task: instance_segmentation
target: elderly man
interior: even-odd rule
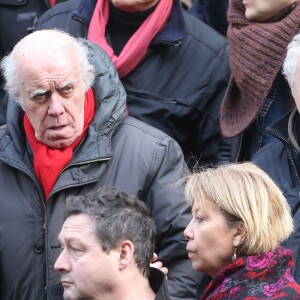
[[[164,265],[169,268],[169,285],[171,293],[179,298],[192,297],[196,285],[194,276],[186,256],[183,229],[190,217],[188,208],[184,203],[183,185],[173,186],[185,172],[184,158],[180,148],[176,142],[165,134],[131,117],[126,116],[126,95],[113,64],[104,51],[97,46],[85,41],[78,41],[65,33],[49,30],[34,32],[22,39],[2,62],[7,90],[11,96],[7,112],[7,124],[0,129],[0,267],[0,298],[14,300],[43,299],[45,286],[59,283],[59,276],[52,268],[60,250],[56,247],[58,234],[64,221],[65,198],[69,195],[78,195],[97,187],[106,186],[113,186],[143,200],[149,207],[157,228],[155,249]]]
[[[155,226],[153,220],[149,217],[147,209],[143,202],[113,188],[101,188],[83,195],[68,197],[66,203],[67,218],[58,237],[62,250],[54,266],[55,270],[61,273],[61,284],[47,288],[48,295],[54,300],[62,299],[62,291],[64,288],[63,299],[68,300],[91,299],[103,300],[108,299],[137,300],[169,300],[164,272],[154,268],[150,268],[150,262],[153,255],[155,240]]]
[[[236,161],[250,160],[253,155],[262,147],[274,141],[274,138],[265,132],[266,127],[275,122],[291,109],[294,104],[290,94],[290,89],[281,73],[284,58],[286,54],[287,46],[300,29],[300,8],[299,1],[291,0],[252,0],[248,1],[236,0],[230,0],[228,15],[229,24],[228,37],[230,53],[229,53],[232,75],[225,97],[222,104],[220,120],[222,133],[228,137],[234,137],[233,142],[231,160]]]
[[[296,35],[289,45],[286,58],[284,62],[283,69],[286,78],[291,88],[292,94],[296,104],[296,108],[292,110],[284,116],[277,122],[268,128],[267,132],[274,137],[275,141],[271,144],[264,147],[253,156],[253,161],[269,174],[272,179],[277,183],[287,199],[291,207],[294,220],[296,224],[295,231],[291,236],[283,245],[293,250],[295,262],[294,276],[298,283],[300,283],[300,196],[300,134],[299,136],[300,120],[299,112],[300,110],[300,94],[299,90],[300,82],[300,35]]]
[[[230,140],[222,137],[220,133],[219,122],[219,110],[229,79],[229,71],[227,45],[227,40],[205,24],[182,10],[179,0],[88,0],[72,0],[57,6],[45,13],[39,20],[36,29],[60,28],[68,32],[72,35],[87,38],[101,46],[111,57],[116,67],[128,96],[127,101],[129,115],[141,120],[163,131],[175,139],[181,147],[187,161],[192,166],[195,159],[201,164],[210,165],[229,160],[230,146]]]

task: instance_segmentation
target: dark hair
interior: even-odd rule
[[[149,265],[153,256],[155,241],[155,226],[154,221],[150,218],[148,209],[141,200],[130,197],[124,192],[119,191],[112,187],[106,187],[91,191],[83,195],[73,196],[69,196],[66,200],[67,217],[71,215],[86,214],[94,220],[96,235],[104,252],[109,253],[112,249],[116,249],[120,242],[127,239],[133,243],[134,247],[134,256],[136,264],[143,275],[149,276]]]

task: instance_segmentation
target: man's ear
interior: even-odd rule
[[[246,229],[243,223],[241,221],[236,228],[236,232],[233,238],[233,246],[236,247],[241,246],[239,245],[243,244],[246,239],[247,235]]]
[[[129,265],[133,258],[134,254],[134,247],[133,243],[129,240],[124,240],[126,241],[121,242],[119,246],[119,266],[120,270],[124,269]]]

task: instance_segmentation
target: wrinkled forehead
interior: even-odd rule
[[[32,65],[33,64],[41,64],[45,63],[49,64],[54,62],[67,61],[75,65],[78,61],[74,40],[70,37],[61,33],[57,32],[46,31],[44,32],[37,32],[27,36],[20,41],[13,50],[13,54],[17,64],[23,66],[26,64]]]
[[[77,56],[76,52],[72,46],[68,45],[68,46],[62,48],[58,47],[52,51],[48,49],[39,52],[35,50],[31,51],[27,49],[21,49],[21,51],[16,53],[16,61],[19,79],[24,83],[28,83],[28,81],[41,79],[42,80],[52,79],[73,80],[77,81],[80,77],[80,63]]]

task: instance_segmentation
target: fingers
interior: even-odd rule
[[[156,268],[160,270],[167,275],[168,273],[168,268],[164,267],[162,263],[163,262],[157,261],[155,262],[150,264],[150,266]]]
[[[153,253],[153,256],[151,262],[152,263],[156,262],[158,258],[158,255],[155,253]]]

